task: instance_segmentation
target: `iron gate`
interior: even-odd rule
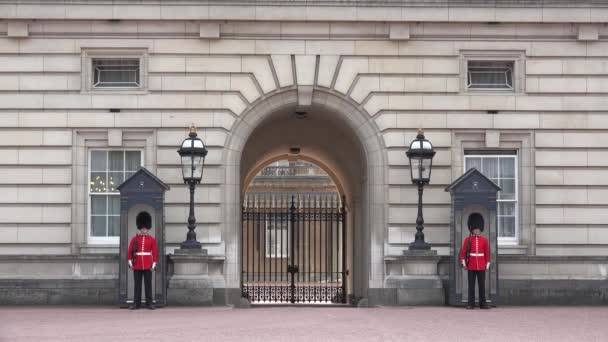
[[[308,194],[258,193],[245,195],[242,213],[241,260],[242,269],[241,280],[242,296],[255,303],[346,303],[346,261],[345,200],[335,193]]]

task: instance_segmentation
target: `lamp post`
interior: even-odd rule
[[[423,225],[424,221],[422,213],[422,197],[424,185],[430,182],[432,164],[432,160],[436,152],[434,150],[430,141],[425,138],[423,130],[419,129],[415,140],[411,142],[409,149],[406,153],[410,164],[412,183],[417,185],[418,193],[418,212],[416,222],[416,232],[414,242],[409,245],[409,250],[430,250],[430,245],[424,241]]]
[[[190,128],[189,137],[183,141],[178,152],[181,158],[182,171],[184,183],[189,185],[190,195],[190,209],[188,219],[188,231],[186,240],[181,243],[181,249],[201,249],[201,243],[196,240],[196,235],[195,231],[196,225],[196,221],[194,213],[194,194],[196,184],[199,184],[202,178],[205,158],[208,152],[203,141],[197,137],[196,129],[193,124]]]

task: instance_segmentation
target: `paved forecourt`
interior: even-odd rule
[[[151,311],[147,310],[131,311],[110,307],[1,307],[0,312],[0,341],[215,341],[402,341],[536,341],[604,341],[608,333],[608,307],[504,307],[487,311],[442,307],[414,307],[361,309],[342,307],[264,307],[249,309],[232,309],[224,307],[204,308],[173,307]]]

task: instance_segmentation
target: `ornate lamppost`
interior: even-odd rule
[[[430,245],[424,241],[423,225],[424,221],[422,213],[422,200],[423,188],[425,184],[429,184],[431,175],[432,162],[435,152],[430,141],[425,138],[423,130],[419,129],[415,140],[411,142],[409,149],[406,153],[409,160],[411,172],[411,177],[412,183],[417,185],[418,191],[418,212],[416,222],[416,228],[415,241],[409,245],[409,250],[430,250]]]
[[[196,240],[196,235],[195,231],[196,225],[196,221],[194,213],[194,194],[196,184],[199,184],[202,178],[205,158],[208,152],[204,143],[201,139],[197,137],[196,129],[193,124],[190,128],[189,137],[183,141],[178,152],[181,158],[182,171],[184,183],[189,185],[190,195],[190,209],[188,219],[188,231],[186,240],[181,243],[181,249],[185,249],[192,250],[201,249],[201,243]]]

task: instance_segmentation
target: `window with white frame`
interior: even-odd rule
[[[288,232],[289,222],[285,220],[279,221],[268,219],[266,221],[265,238],[266,242],[265,246],[267,258],[282,258],[287,257],[288,249]]]
[[[146,48],[83,48],[81,52],[81,91],[84,93],[120,93],[143,94],[148,92],[147,69],[148,52]]]
[[[138,150],[90,150],[89,163],[89,242],[102,242],[117,243],[120,232],[120,197],[117,188],[121,183],[136,172],[143,165],[142,156],[142,151]]]
[[[140,58],[93,58],[92,60],[93,88],[138,88],[141,86],[140,75]]]
[[[508,244],[514,244],[518,242],[518,186],[517,155],[513,152],[506,152],[499,154],[482,154],[474,152],[470,154],[465,154],[465,172],[474,167],[502,188],[497,197],[498,235],[498,239],[499,243]]]
[[[504,61],[500,60],[496,61],[490,60],[467,60],[467,88],[473,90],[487,90],[510,91],[514,91],[514,61]]]

